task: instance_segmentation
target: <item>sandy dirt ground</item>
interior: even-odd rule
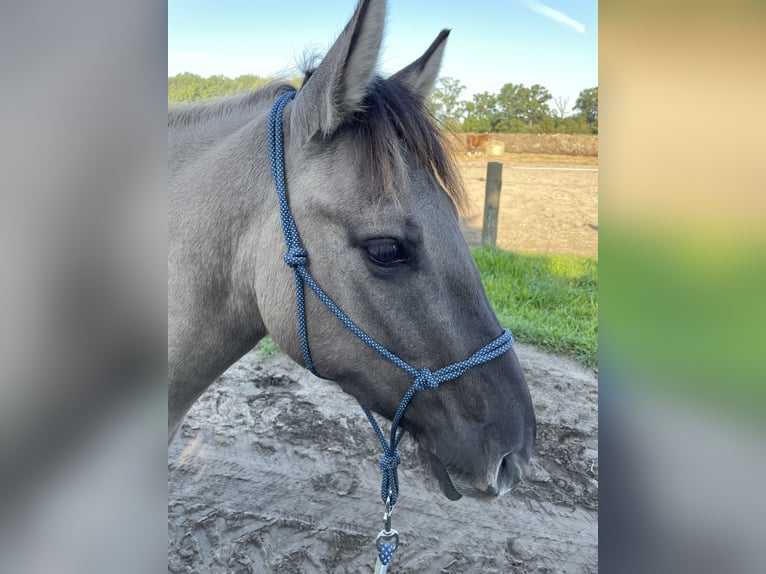
[[[211,386],[191,410],[168,453],[168,571],[173,573],[372,572],[375,558],[374,538],[382,526],[377,440],[356,401],[328,383],[315,378],[280,354],[262,360],[257,349],[244,357]],[[406,436],[402,443],[401,492],[393,523],[402,536],[390,573],[593,573],[598,571],[598,496],[597,373],[568,360],[517,343],[516,350],[527,377],[538,420],[537,442],[527,477],[512,493],[494,501],[446,500],[419,460],[413,443]],[[498,246],[522,251],[597,254],[597,226],[596,191],[597,171],[509,170],[506,163],[503,194]],[[464,174],[475,205],[482,210],[486,157],[465,160]],[[519,164],[528,167],[597,167],[573,163],[529,162]],[[465,233],[480,233],[480,215],[477,229],[469,216]]]
[[[463,217],[463,231],[470,245],[477,246],[481,242],[487,166],[487,161],[497,161],[503,164],[503,176],[498,223],[497,246],[503,249],[529,253],[546,253],[573,254],[598,257],[598,166],[594,163],[598,158],[583,158],[560,156],[531,158],[506,154],[500,157],[475,156],[462,158],[460,164],[472,208]]]
[[[237,363],[207,391],[190,412],[169,453],[169,572],[292,572],[372,572],[375,554],[373,539],[382,526],[382,505],[379,499],[378,447],[372,431],[356,401],[325,381],[318,380],[280,354],[261,361],[256,350]],[[567,359],[553,357],[521,344],[516,348],[527,377],[538,420],[537,444],[526,480],[510,494],[494,501],[446,500],[418,460],[414,443],[406,438],[402,441],[401,494],[393,520],[402,537],[391,572],[410,573],[473,572],[477,573],[530,572],[592,573],[597,571],[597,503],[598,486],[597,385],[595,373]]]

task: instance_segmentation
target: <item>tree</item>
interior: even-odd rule
[[[465,102],[460,100],[460,97],[465,88],[457,79],[450,77],[443,77],[439,79],[429,101],[428,106],[431,111],[438,120],[449,129],[456,131],[459,127],[465,112]]]
[[[190,102],[201,98],[201,91],[203,80],[200,76],[187,72],[168,78],[168,102],[172,105],[184,102]]]
[[[539,122],[534,126],[537,133],[545,133],[547,134],[556,132],[556,119],[551,115],[547,115]]]
[[[168,78],[168,102],[171,106],[190,102],[251,91],[272,81],[272,78],[263,78],[253,74],[241,75],[234,79],[221,75],[215,75],[204,79],[198,75],[186,72]],[[297,87],[301,85],[301,78],[294,78],[289,81]]]
[[[512,119],[522,119],[529,128],[536,123],[540,122],[551,113],[547,102],[553,97],[545,87],[538,84],[528,87],[521,84],[508,83],[502,87],[498,96],[498,104],[508,125]]]
[[[580,116],[589,124],[597,124],[598,118],[598,86],[581,91],[573,108],[578,111]]]
[[[562,96],[558,96],[560,97],[554,98],[554,104],[556,109],[558,113],[558,118],[563,119],[565,118],[569,103],[569,98]]]
[[[592,130],[581,116],[569,116],[564,118],[557,118],[555,129],[556,133],[569,134],[590,134],[594,132]]]
[[[497,96],[488,92],[474,94],[471,102],[466,102],[466,115],[463,125],[464,131],[471,132],[499,132],[503,121],[502,116],[498,108],[498,103]]]
[[[232,83],[232,93],[238,93],[253,90],[270,82],[271,80],[267,78],[262,78],[256,75],[249,74],[245,75],[241,75],[234,79]]]

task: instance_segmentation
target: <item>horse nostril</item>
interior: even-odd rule
[[[497,490],[501,493],[505,492],[510,489],[523,479],[527,465],[527,462],[520,453],[514,452],[506,455],[502,460],[499,466],[497,478]]]

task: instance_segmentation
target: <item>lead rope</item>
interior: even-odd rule
[[[302,353],[306,367],[316,376],[321,377],[316,371],[310,352],[306,320],[305,299],[306,284],[338,319],[362,341],[413,378],[413,383],[403,397],[392,420],[388,441],[369,409],[362,407],[383,449],[379,465],[382,473],[381,498],[385,506],[384,519],[384,528],[378,535],[375,542],[378,553],[375,572],[384,574],[399,543],[399,533],[391,528],[391,518],[399,493],[397,468],[400,461],[400,454],[397,448],[405,432],[398,428],[407,406],[415,393],[429,389],[436,389],[441,384],[459,377],[472,368],[490,361],[502,355],[513,346],[514,341],[509,329],[504,329],[501,335],[466,359],[433,371],[426,368],[416,369],[374,340],[345,315],[307,272],[308,254],[301,244],[296,225],[288,204],[284,164],[282,121],[283,110],[298,92],[290,91],[280,95],[271,108],[268,125],[269,151],[272,173],[279,202],[280,217],[287,250],[283,257],[285,263],[294,270],[299,334]]]

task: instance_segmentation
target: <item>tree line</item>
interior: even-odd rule
[[[474,94],[470,101],[462,100],[461,96],[465,88],[456,78],[442,77],[437,84],[429,104],[432,112],[446,127],[454,131],[485,133],[553,133],[598,134],[598,87],[589,88],[581,91],[573,107],[572,113],[568,113],[569,98],[554,98],[546,87],[536,84],[528,87],[522,84],[506,83],[497,94],[486,92]]]
[[[245,92],[255,89],[271,82],[274,78],[266,78],[255,75],[241,75],[235,78],[231,78],[221,75],[216,75],[204,78],[196,74],[186,72],[168,78],[168,106],[174,106],[192,102]],[[297,86],[302,82],[301,78],[295,78],[289,81]]]
[[[487,92],[474,94],[471,100],[460,99],[466,87],[455,78],[441,77],[428,103],[429,109],[446,128],[459,132],[492,133],[553,133],[598,134],[598,87],[589,88],[581,91],[570,113],[568,113],[569,102],[567,98],[554,98],[546,88],[538,84],[528,87],[521,84],[507,83],[495,94]],[[235,78],[217,75],[206,78],[190,73],[183,73],[168,78],[168,104],[171,106],[253,90],[274,80],[254,75],[242,75]],[[303,79],[296,77],[289,81],[298,87]]]

